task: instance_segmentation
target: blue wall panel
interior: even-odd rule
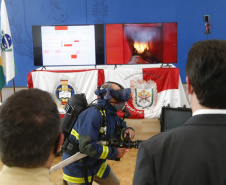
[[[178,63],[176,65],[180,70],[182,82],[185,83],[185,68],[187,56],[189,49],[193,43],[199,40],[206,40],[208,37],[204,34],[205,28],[205,24],[203,20],[203,15],[210,15],[211,27],[212,32],[209,36],[209,39],[226,39],[225,31],[226,29],[226,22],[225,24],[226,13],[225,9],[226,5],[226,0],[173,0],[116,0],[5,0],[7,8],[10,24],[15,52],[15,60],[18,72],[17,76],[15,78],[15,86],[27,86],[27,74],[32,70],[36,68],[33,64],[32,28],[32,25],[50,25],[79,24],[130,23],[166,22],[178,22]],[[10,82],[8,86],[12,86],[12,82]]]

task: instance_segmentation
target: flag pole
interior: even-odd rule
[[[0,98],[1,102],[0,103],[2,103],[2,93],[0,89]]]
[[[2,65],[5,76],[6,85],[11,80],[13,80],[13,84],[14,92],[15,94],[15,89],[14,78],[17,72],[15,64],[14,53],[12,40],[9,22],[7,12],[5,1],[6,0],[1,0],[1,25],[2,41],[6,42],[5,44],[1,43],[2,49],[1,57],[2,55]]]
[[[13,83],[14,95],[15,93],[15,87],[14,78],[12,79]]]

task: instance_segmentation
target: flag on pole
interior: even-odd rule
[[[1,57],[1,48],[0,50],[0,91],[1,91],[5,84],[5,79],[3,69]],[[0,39],[1,37],[1,32],[0,34]],[[1,21],[1,17],[0,19]],[[1,22],[0,24],[1,26]]]
[[[1,43],[1,57],[2,65],[5,77],[6,82],[8,85],[8,82],[14,78],[17,72],[14,59],[14,55],[13,46],[10,28],[8,18],[6,7],[5,0],[2,0],[1,3]],[[0,77],[1,79],[1,75]]]
[[[0,91],[1,91],[5,84],[5,80],[3,70],[1,58],[0,56]]]

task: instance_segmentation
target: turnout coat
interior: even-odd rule
[[[113,160],[117,158],[118,152],[117,148],[112,147],[103,145],[98,143],[98,141],[105,140],[110,140],[113,136],[118,125],[122,125],[123,129],[122,130],[122,136],[127,128],[126,123],[118,116],[115,108],[106,100],[100,99],[97,104],[98,105],[105,110],[107,123],[107,131],[106,138],[101,137],[99,133],[103,132],[101,126],[102,128],[103,117],[99,109],[93,106],[83,111],[79,116],[71,132],[70,137],[72,139],[77,143],[79,143],[79,148],[81,152],[88,155],[87,159],[88,167],[88,178],[90,183],[92,175],[96,175],[101,178],[106,178],[109,174],[110,170],[110,166],[107,164],[106,159],[110,159]],[[69,182],[78,184],[85,183],[84,174],[84,163],[80,161],[76,161],[63,168],[63,179]],[[62,159],[63,160],[67,159],[70,155],[64,152]]]

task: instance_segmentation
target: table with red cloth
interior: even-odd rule
[[[88,103],[89,103],[98,98],[94,92],[98,87],[106,81],[113,81],[121,84],[126,88],[131,88],[132,93],[131,98],[126,104],[127,109],[131,112],[131,119],[156,118],[160,117],[162,106],[179,107],[189,106],[180,77],[179,69],[175,67],[162,67],[153,65],[153,67],[138,67],[122,66],[112,67],[77,69],[65,69],[63,70],[58,68],[40,69],[31,71],[27,76],[28,88],[38,88],[51,93],[58,107],[60,113],[62,117],[65,113],[64,108],[69,98],[74,94],[81,93],[85,93]]]

